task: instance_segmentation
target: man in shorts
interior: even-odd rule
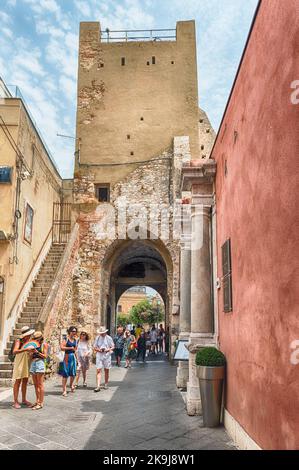
[[[98,336],[96,338],[93,346],[96,353],[96,358],[97,380],[97,386],[94,390],[94,392],[99,392],[101,387],[101,374],[103,367],[105,374],[105,382],[104,389],[108,389],[109,373],[111,366],[111,356],[113,351],[115,347],[114,343],[111,337],[107,334],[108,330],[102,325],[97,332]]]

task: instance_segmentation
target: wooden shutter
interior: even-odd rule
[[[227,313],[233,311],[232,300],[232,277],[231,254],[231,240],[229,239],[222,245],[222,274],[223,294],[224,312]]]

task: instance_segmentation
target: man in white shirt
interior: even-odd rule
[[[97,331],[98,335],[96,338],[93,346],[96,353],[96,358],[97,380],[97,386],[94,390],[94,392],[99,392],[101,384],[101,374],[103,367],[105,372],[105,382],[104,389],[108,389],[109,373],[111,366],[111,356],[115,346],[113,341],[111,337],[107,335],[108,329],[102,326],[101,326],[99,330]]]

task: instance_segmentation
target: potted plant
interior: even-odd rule
[[[214,347],[203,347],[196,354],[197,375],[199,379],[203,416],[203,423],[205,427],[217,427],[220,423],[220,419],[222,399],[223,389],[223,382],[225,374],[225,369],[226,359],[222,352]]]

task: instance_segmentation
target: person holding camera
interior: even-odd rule
[[[99,392],[101,388],[101,374],[103,368],[105,375],[105,380],[104,389],[108,389],[109,373],[111,366],[111,356],[115,346],[111,336],[107,335],[108,330],[102,325],[97,332],[98,336],[96,338],[93,346],[96,353],[96,358],[97,380],[97,386],[94,390],[94,392]]]

